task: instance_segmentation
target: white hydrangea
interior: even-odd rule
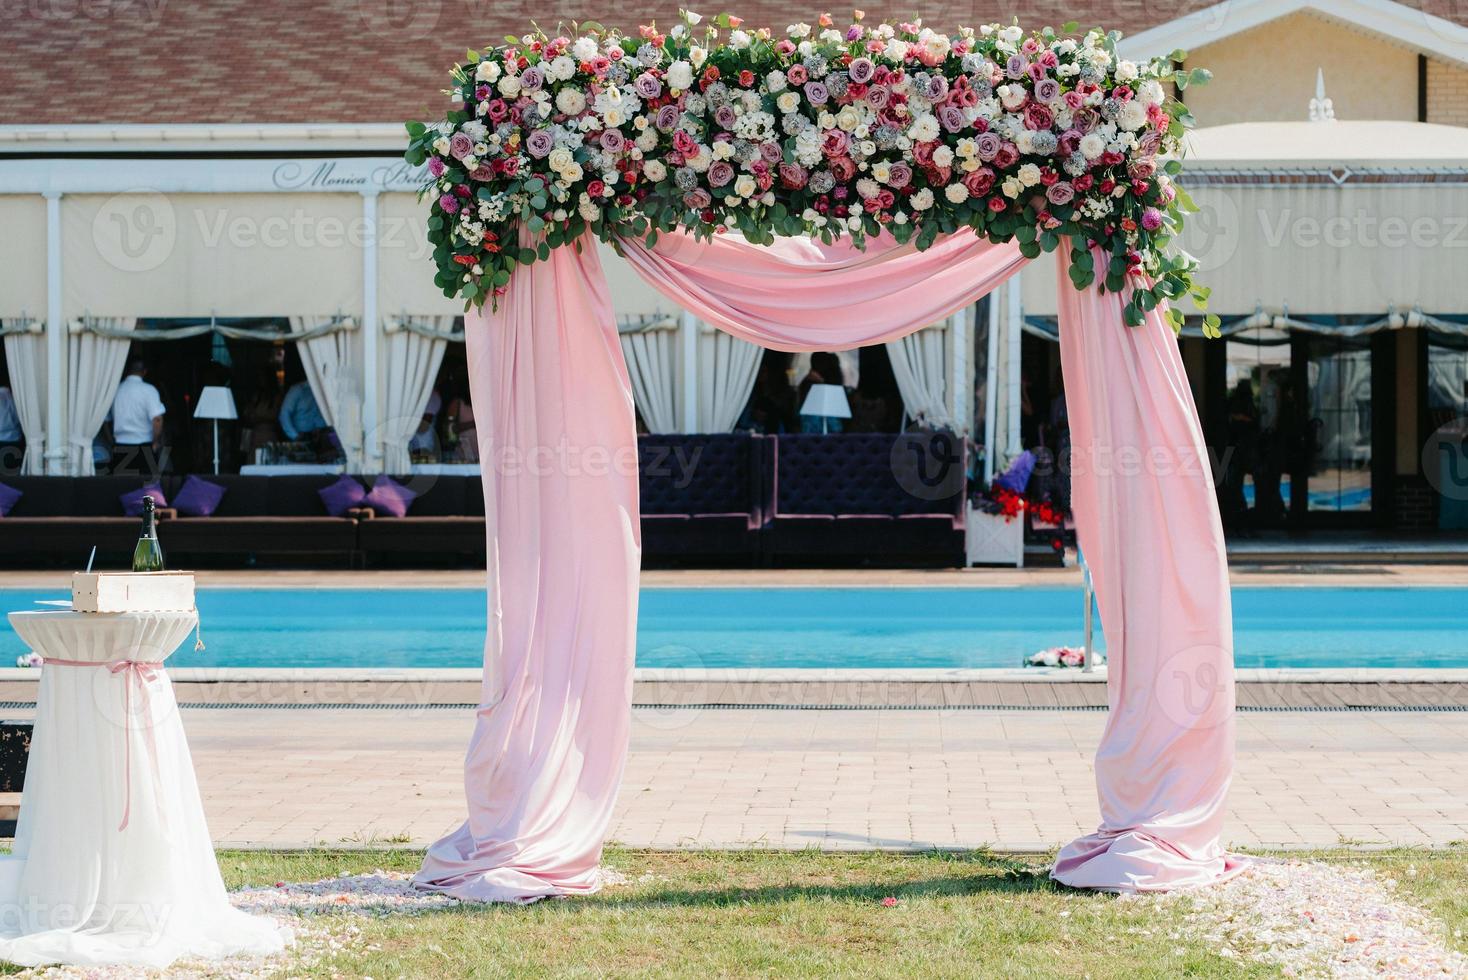
[[[961,183],[955,183],[948,185],[945,189],[945,196],[950,203],[958,204],[962,203],[969,198],[969,192],[966,186]]]
[[[1147,121],[1147,107],[1134,99],[1123,104],[1118,116],[1117,121],[1121,128],[1128,132],[1134,132],[1144,127]]]
[[[730,46],[736,49],[745,49],[749,47],[751,43],[751,36],[746,32],[742,30],[733,30],[729,36],[729,42]]]
[[[912,124],[907,131],[907,135],[916,142],[925,142],[937,139],[941,134],[941,129],[936,117],[930,114],[925,114],[915,118]]]
[[[927,210],[931,208],[935,202],[934,196],[931,190],[925,187],[913,194],[909,199],[911,206],[916,210]]]
[[[595,39],[588,37],[580,37],[571,46],[571,54],[578,62],[586,62],[598,56],[599,52]]]
[[[667,170],[665,165],[661,161],[654,159],[649,159],[644,163],[643,170],[643,174],[645,178],[653,182],[659,182],[665,179],[667,175]]]
[[[1094,131],[1083,136],[1079,145],[1080,152],[1089,160],[1094,160],[1098,158],[1105,152],[1106,140],[1100,133]]]
[[[548,64],[548,73],[554,80],[565,81],[573,77],[576,71],[576,64],[573,59],[565,55],[559,55]]]
[[[693,83],[693,68],[688,62],[680,60],[672,63],[667,70],[666,78],[670,87],[680,90],[685,90],[691,87]]]
[[[1165,91],[1161,83],[1155,79],[1149,79],[1140,84],[1137,99],[1144,105],[1159,105],[1165,100]]]
[[[570,87],[565,87],[558,92],[556,98],[557,108],[566,115],[575,116],[585,111],[586,107],[586,96],[578,89]]]

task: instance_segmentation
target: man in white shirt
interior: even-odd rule
[[[165,409],[157,388],[145,380],[146,367],[141,357],[129,360],[126,374],[118,389],[110,415],[114,445],[111,469],[112,474],[137,474],[155,479],[161,472],[160,463]]]
[[[23,435],[12,391],[7,383],[0,383],[0,473],[11,474],[18,473],[23,455]]]

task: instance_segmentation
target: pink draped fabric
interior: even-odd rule
[[[1052,876],[1067,885],[1124,892],[1165,890],[1217,882],[1242,868],[1221,849],[1220,836],[1234,757],[1234,692],[1230,593],[1224,540],[1202,432],[1175,336],[1159,308],[1137,328],[1123,326],[1123,296],[1061,284],[1058,297],[1061,355],[1072,441],[1072,502],[1081,548],[1092,570],[1108,654],[1109,715],[1095,764],[1102,823],[1096,833],[1070,843],[1058,855]],[[1068,246],[1058,258],[1068,266]]]
[[[547,261],[519,269],[497,312],[475,313],[465,323],[471,388],[477,418],[488,534],[488,628],[482,701],[464,769],[469,820],[430,848],[415,881],[422,887],[476,901],[526,901],[545,896],[591,893],[599,886],[599,862],[624,764],[629,733],[640,549],[639,507],[633,401],[606,283],[592,242],[582,249],[558,248]]]
[[[664,295],[715,327],[764,347],[784,351],[842,350],[890,341],[940,321],[994,289],[1027,263],[1014,244],[995,245],[965,229],[921,251],[885,236],[867,242],[865,251],[854,249],[846,238],[828,245],[811,239],[781,239],[771,246],[755,246],[737,236],[718,236],[703,242],[684,232],[662,234],[651,250],[636,239],[622,239],[621,250],[635,270]]]
[[[519,268],[497,311],[467,318],[471,387],[479,415],[489,554],[489,617],[483,698],[464,769],[469,820],[430,849],[416,882],[468,900],[517,901],[592,891],[627,751],[640,549],[634,422],[631,391],[604,278],[589,237],[582,250],[557,248],[548,261]],[[1072,491],[1082,543],[1094,571],[1110,659],[1111,715],[1096,765],[1103,827],[1062,851],[1053,874],[1066,884],[1117,890],[1161,889],[1216,880],[1234,869],[1217,842],[1232,762],[1231,624],[1222,537],[1200,431],[1175,340],[1159,314],[1138,329],[1123,326],[1119,297],[1060,289],[1062,351],[1074,445],[1116,451],[1108,460],[1082,452]],[[889,341],[940,320],[995,288],[1025,263],[1014,245],[996,246],[963,231],[922,252],[883,238],[861,250],[792,239],[766,249],[729,236],[702,243],[685,234],[663,235],[654,248],[624,240],[628,260],[656,288],[703,319],[739,337],[779,350],[833,350]],[[1176,466],[1151,466],[1147,451],[1159,448]]]

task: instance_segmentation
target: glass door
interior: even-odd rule
[[[1305,503],[1308,514],[1370,514],[1373,509],[1373,365],[1371,337],[1306,335],[1297,344],[1304,356],[1304,372],[1307,400],[1305,459],[1308,488]]]
[[[1229,530],[1282,527],[1291,507],[1293,462],[1301,443],[1291,369],[1290,335],[1272,328],[1258,328],[1231,335],[1224,344],[1223,382],[1225,395],[1223,412],[1219,413],[1215,427],[1220,438],[1214,463],[1224,524]]]

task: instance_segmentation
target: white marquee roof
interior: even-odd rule
[[[1185,161],[1193,166],[1235,169],[1260,169],[1273,166],[1292,168],[1371,167],[1399,169],[1406,167],[1468,168],[1468,128],[1406,121],[1335,121],[1327,122],[1250,122],[1197,129],[1188,135]]]

